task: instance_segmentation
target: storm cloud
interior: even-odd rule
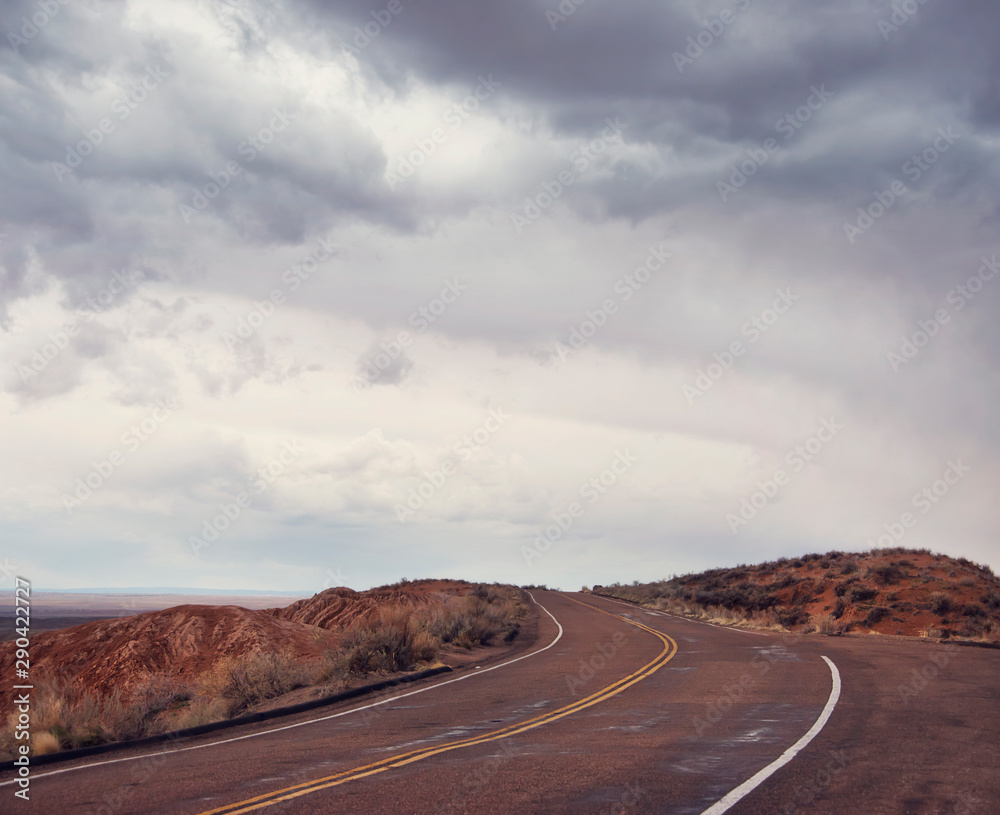
[[[996,431],[1000,182],[1000,10],[969,0],[626,2],[531,0],[478,6],[451,1],[12,0],[0,12],[0,303],[3,539],[5,556],[40,587],[163,585],[318,591],[331,570],[358,587],[427,574],[577,587],[835,548],[922,546],[1000,566],[993,537],[1000,437]]]

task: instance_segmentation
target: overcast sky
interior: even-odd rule
[[[405,577],[447,576],[576,587],[879,543],[929,548],[1000,567],[997,547],[1000,149],[1000,9],[983,1],[731,0],[517,0],[506,3],[204,0],[7,0],[0,8],[0,412],[0,580],[19,574],[39,587],[178,586],[314,592],[341,582],[359,589]]]

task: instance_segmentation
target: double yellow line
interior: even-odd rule
[[[615,617],[654,635],[664,643],[664,649],[658,656],[637,671],[586,697],[563,707],[524,721],[480,735],[400,754],[366,765],[200,813],[200,815],[238,815],[289,801],[296,798],[423,760],[442,753],[506,738],[541,726],[578,712],[615,696],[658,670],[676,655],[678,646],[672,638],[644,625],[572,598],[565,598],[596,611]]]

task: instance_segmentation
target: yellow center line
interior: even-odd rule
[[[664,650],[643,667],[596,692],[561,708],[481,735],[469,737],[433,747],[427,747],[386,758],[376,762],[230,804],[200,813],[200,815],[238,815],[261,809],[305,795],[383,772],[389,769],[404,766],[446,752],[506,738],[541,726],[573,714],[615,696],[658,670],[676,655],[678,647],[673,639],[647,626],[568,596],[562,596],[592,610],[614,617],[655,635],[664,643]]]

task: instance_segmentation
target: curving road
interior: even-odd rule
[[[147,813],[439,813],[765,813],[984,813],[1000,812],[1000,685],[1000,651],[885,639],[798,637],[732,630],[663,615],[590,595],[535,592],[537,619],[526,628],[535,642],[513,658],[479,664],[403,691],[144,751],[127,751],[34,770],[29,804],[14,798],[10,772],[0,777],[0,812]]]

